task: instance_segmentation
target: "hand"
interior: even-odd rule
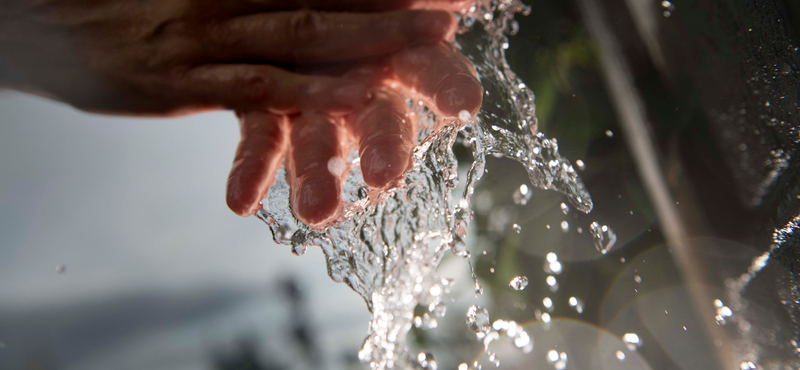
[[[229,206],[237,215],[248,216],[261,208],[260,201],[264,198],[285,155],[291,190],[291,205],[296,217],[307,224],[321,226],[339,215],[342,207],[341,192],[346,167],[344,160],[349,150],[346,144],[352,140],[358,146],[362,173],[365,183],[373,188],[383,188],[402,175],[408,168],[416,137],[415,119],[411,116],[405,101],[399,91],[390,86],[396,85],[410,95],[425,100],[443,116],[458,117],[464,110],[471,118],[481,106],[483,91],[471,63],[449,44],[442,43],[407,49],[383,59],[352,68],[342,77],[371,84],[371,99],[366,105],[343,117],[337,117],[324,113],[304,112],[300,114],[284,115],[255,111],[240,115],[242,137],[228,181],[227,200]]]
[[[435,42],[452,36],[455,25],[453,16],[443,11],[407,10],[411,8],[433,5],[442,8],[457,6],[458,1],[447,0],[64,0],[7,0],[0,7],[0,85],[53,98],[84,110],[118,114],[157,115],[178,114],[216,108],[247,110],[255,109],[284,114],[310,109],[332,112],[345,112],[368,101],[365,84],[332,77],[303,75],[285,70],[282,66],[324,63],[383,55],[414,45]],[[340,11],[379,12],[375,13],[345,13]],[[294,10],[303,7],[315,10]]]
[[[359,139],[363,176],[370,186],[381,188],[404,172],[413,146],[414,128],[399,94],[384,86],[390,80],[397,80],[418,97],[431,100],[443,115],[454,116],[462,109],[474,114],[480,105],[481,89],[468,62],[448,46],[416,49],[406,48],[452,38],[456,22],[450,12],[409,10],[413,8],[461,9],[465,0],[79,0],[9,0],[0,7],[0,85],[53,98],[84,110],[116,114],[155,115],[182,114],[219,107],[251,112],[241,116],[243,137],[229,181],[228,204],[234,212],[246,216],[254,212],[272,180],[280,159],[293,138],[289,159],[293,185],[292,200],[296,216],[310,224],[319,224],[337,215],[340,205],[341,178],[320,170],[342,155],[344,135]],[[406,50],[382,62],[386,65],[358,68],[343,77],[297,73],[297,66],[344,61],[388,54]],[[336,13],[343,10],[381,13]],[[317,115],[297,113],[310,110],[324,113]],[[290,11],[301,6],[315,10]]]

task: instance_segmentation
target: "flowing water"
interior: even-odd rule
[[[475,184],[484,173],[485,157],[489,154],[510,158],[524,165],[533,186],[563,192],[576,210],[589,213],[593,202],[570,162],[559,155],[557,141],[538,132],[533,92],[510,70],[503,51],[508,47],[507,35],[515,33],[518,27],[513,18],[516,13],[526,14],[530,9],[517,0],[493,0],[482,2],[461,14],[461,29],[455,44],[474,64],[485,91],[483,106],[476,118],[467,122],[446,121],[420,102],[408,98],[409,106],[420,119],[419,143],[413,154],[413,166],[398,188],[382,191],[371,190],[363,183],[355,151],[348,157],[349,173],[343,188],[343,199],[347,204],[341,217],[324,231],[312,230],[292,216],[289,201],[289,188],[284,171],[280,169],[258,216],[269,225],[277,242],[290,245],[294,254],[301,255],[311,246],[321,246],[325,256],[329,275],[334,281],[345,283],[364,298],[372,316],[359,358],[374,369],[395,368],[438,368],[434,356],[426,351],[413,356],[407,349],[405,339],[412,326],[431,328],[436,326],[436,317],[444,316],[446,309],[443,299],[455,283],[438,275],[436,269],[447,252],[469,259],[465,241],[467,227],[473,216],[470,200]],[[486,309],[474,305],[467,314],[467,323],[483,342],[490,361],[497,364],[497,356],[489,351],[489,344],[501,334],[508,335],[520,349],[530,351],[534,342],[515,322],[498,320],[491,326]],[[459,181],[453,145],[460,134],[465,145],[471,148],[474,160],[467,174],[462,195],[454,193]],[[598,250],[610,249],[608,230],[597,230]],[[419,304],[430,312],[415,318],[414,310]],[[483,291],[473,272],[476,296]],[[524,290],[521,276],[513,285]]]

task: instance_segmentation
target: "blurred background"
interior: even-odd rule
[[[470,304],[485,305],[494,319],[513,320],[524,326],[536,344],[528,355],[503,340],[494,345],[504,369],[725,369],[714,354],[727,353],[741,369],[800,369],[797,306],[800,302],[797,226],[800,209],[797,151],[799,122],[800,6],[792,1],[525,0],[533,9],[528,17],[517,16],[521,31],[509,40],[508,64],[535,91],[540,131],[559,140],[560,153],[573,161],[592,195],[596,209],[589,215],[560,207],[566,200],[556,193],[533,190],[520,195],[520,186],[528,183],[524,170],[510,161],[491,157],[473,199],[476,216],[468,237],[476,272],[487,292],[478,300],[472,295],[466,263],[453,257],[443,262],[440,275],[457,279],[448,313],[433,330],[412,329],[412,346],[434,352],[443,370],[483,360],[481,346],[464,325],[464,313]],[[365,369],[356,358],[370,318],[363,300],[347,288],[328,279],[320,250],[312,249],[301,258],[273,243],[268,228],[255,218],[241,219],[224,205],[225,180],[239,135],[233,114],[222,112],[168,120],[118,118],[84,114],[64,105],[5,91],[0,102],[0,369]],[[653,201],[653,189],[638,170],[642,154],[629,148],[644,137],[631,133],[631,121],[650,130],[644,138],[657,155],[655,164],[683,230],[679,247],[665,226],[664,205]],[[597,252],[590,230],[592,222],[608,226],[617,240],[606,255]],[[702,280],[689,279],[675,252],[677,247],[695,262]],[[696,312],[693,292],[699,285],[707,295],[701,305],[712,306],[722,319]],[[531,283],[521,292],[507,286],[514,276],[526,276]],[[775,246],[768,259],[754,269],[754,261]],[[621,95],[626,77],[635,99]],[[624,115],[631,105],[640,107],[639,116]],[[708,335],[709,321],[721,331]],[[461,149],[460,159],[467,165],[468,155]],[[623,340],[635,333],[639,343]]]

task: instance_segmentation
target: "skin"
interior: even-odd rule
[[[227,202],[233,212],[246,217],[256,211],[285,156],[291,178],[293,211],[299,219],[311,225],[322,225],[340,213],[341,169],[337,162],[346,152],[345,142],[357,142],[365,181],[373,188],[383,188],[406,172],[414,143],[414,129],[401,96],[394,86],[431,103],[444,115],[455,117],[462,109],[474,114],[480,107],[482,92],[471,64],[446,42],[454,37],[456,22],[451,12],[467,5],[459,0],[7,0],[0,3],[0,86],[51,98],[90,112],[125,115],[170,116],[194,113],[211,109],[237,110],[242,136],[228,181]]]

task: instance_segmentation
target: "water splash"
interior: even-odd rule
[[[744,312],[748,306],[743,296],[749,284],[768,264],[772,256],[778,252],[789,239],[800,227],[800,213],[793,218],[782,227],[774,229],[772,237],[772,243],[767,251],[753,258],[746,272],[742,274],[737,278],[728,278],[725,282],[725,286],[728,305],[724,305],[722,301],[718,299],[713,302],[717,312],[715,319],[718,324],[722,325],[729,320],[735,323],[738,331],[746,334],[741,336],[741,344],[740,357],[757,361],[762,349],[748,334],[753,326],[746,318]],[[750,360],[741,361],[741,369],[757,369],[756,365]]]
[[[431,368],[436,366],[431,354],[410,355],[404,340],[412,325],[430,327],[438,313],[445,314],[443,297],[448,294],[453,282],[438,276],[436,269],[447,251],[470,260],[464,240],[468,224],[473,217],[470,201],[476,183],[485,172],[485,157],[490,154],[509,158],[523,164],[534,187],[562,192],[575,209],[588,213],[592,207],[591,199],[570,162],[559,155],[557,141],[538,132],[533,93],[510,69],[505,60],[504,50],[508,44],[506,35],[515,33],[519,25],[512,19],[515,13],[527,14],[531,9],[517,0],[486,0],[460,14],[461,27],[455,46],[473,62],[485,91],[483,106],[475,119],[465,123],[440,117],[419,101],[409,98],[408,105],[419,119],[419,143],[413,153],[413,166],[395,189],[373,191],[366,187],[360,172],[357,152],[352,150],[345,164],[346,180],[343,187],[344,212],[323,231],[308,228],[291,214],[289,191],[285,170],[279,170],[260,211],[256,215],[269,225],[276,242],[292,246],[292,252],[301,255],[311,246],[320,246],[324,254],[329,275],[334,281],[346,283],[364,299],[372,315],[366,339],[358,357],[373,369],[398,368]],[[458,135],[463,136],[465,145],[471,148],[474,160],[466,176],[464,190],[460,197],[452,195],[458,184],[457,162],[452,147]],[[493,363],[499,364],[497,357],[488,351],[488,345],[500,333],[488,326],[488,311],[474,305],[470,310],[475,328],[482,334],[487,354]],[[502,330],[525,348],[533,342],[522,329],[515,326]],[[431,314],[414,317],[414,309],[419,305],[428,309]],[[546,280],[554,292],[559,288],[552,275]],[[476,295],[483,291],[473,271]]]

